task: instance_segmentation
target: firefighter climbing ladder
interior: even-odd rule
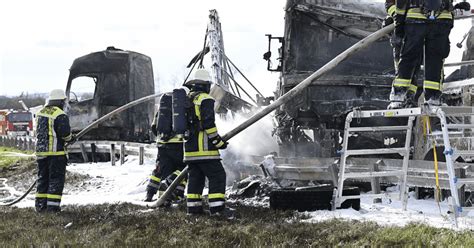
[[[410,146],[413,123],[416,116],[421,114],[421,108],[411,108],[409,109],[387,110],[361,111],[357,109],[349,113],[346,118],[344,135],[343,140],[343,145],[340,163],[338,185],[333,207],[340,207],[343,202],[348,199],[353,199],[360,198],[360,195],[347,196],[343,196],[343,187],[345,179],[370,178],[384,177],[391,176],[395,176],[399,178],[400,192],[398,197],[403,203],[403,209],[406,209],[407,201],[407,182],[408,165],[410,153]],[[357,133],[366,132],[383,132],[386,131],[406,131],[405,145],[403,147],[391,148],[367,149],[349,149],[349,137]],[[402,166],[400,170],[396,170],[372,172],[347,172],[347,159],[349,156],[362,155],[381,155],[383,154],[400,154],[403,158]],[[405,117],[407,120],[406,125],[400,126],[362,126],[352,127],[351,124],[354,119],[359,120],[365,118],[375,118],[388,117],[392,118],[399,117]],[[367,196],[376,198],[391,197],[395,196],[392,194],[371,194]]]
[[[343,150],[341,156],[338,183],[334,207],[339,207],[345,200],[350,199],[360,198],[360,196],[343,196],[342,193],[345,179],[384,177],[385,176],[396,176],[399,178],[400,192],[398,198],[402,201],[404,210],[406,210],[407,202],[407,181],[408,165],[410,153],[410,146],[413,123],[416,117],[421,116],[431,116],[439,119],[441,127],[441,134],[434,134],[442,137],[442,141],[445,148],[444,154],[446,158],[446,169],[448,174],[451,197],[448,198],[449,203],[455,224],[457,225],[457,218],[470,210],[474,210],[474,207],[462,207],[463,203],[461,203],[458,189],[464,185],[470,184],[474,184],[474,178],[457,178],[454,169],[454,161],[459,157],[465,158],[474,157],[473,142],[474,144],[474,107],[462,106],[442,106],[444,107],[426,108],[415,108],[392,110],[383,110],[365,111],[355,110],[347,115],[343,140]],[[395,148],[367,149],[348,149],[349,137],[355,133],[366,132],[376,132],[379,131],[406,131],[405,147]],[[347,166],[347,157],[357,155],[375,155],[377,154],[400,154],[403,158],[402,166],[400,170],[385,171],[377,172],[346,172]],[[400,117],[408,117],[407,125],[399,126],[352,127],[351,124],[354,119],[369,118],[374,118],[376,117],[385,117],[389,118]],[[456,135],[468,140],[467,150],[452,149],[451,145],[450,138]],[[392,196],[389,194],[372,194],[367,196],[378,198]],[[449,124],[447,118],[451,120]]]

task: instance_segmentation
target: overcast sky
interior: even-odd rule
[[[139,52],[150,56],[153,62],[155,75],[163,84],[185,74],[184,67],[202,46],[210,9],[217,9],[222,25],[227,55],[255,83],[272,77],[270,72],[265,71],[266,65],[262,57],[267,48],[266,34],[282,35],[283,31],[284,10],[285,0],[249,0],[229,1],[215,0],[147,1],[143,0],[125,1],[101,1],[97,0],[69,1],[31,1],[0,1],[0,22],[2,33],[0,40],[0,94],[17,95],[23,91],[34,92],[47,92],[55,88],[65,89],[68,75],[68,70],[74,59],[92,52],[103,50],[108,46]]]
[[[55,88],[65,89],[68,75],[68,70],[74,59],[92,52],[103,50],[108,46],[139,52],[149,56],[153,59],[155,77],[163,84],[170,84],[175,78],[182,78],[186,72],[184,68],[195,53],[201,49],[210,9],[217,9],[224,33],[225,48],[228,56],[266,95],[270,95],[275,86],[276,75],[266,71],[266,64],[262,57],[267,48],[266,33],[282,36],[283,32],[285,0],[240,0],[236,1],[216,0],[147,1],[143,0],[125,1],[84,0],[80,1],[57,1],[47,0],[39,1],[29,0],[27,1],[0,1],[0,24],[2,35],[0,39],[0,95],[17,95],[23,92],[47,92]],[[470,20],[458,24],[453,32],[452,43],[456,44],[470,27]],[[454,47],[449,61],[459,60],[461,50]]]

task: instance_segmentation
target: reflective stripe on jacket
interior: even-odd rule
[[[189,136],[185,144],[184,161],[192,161],[203,160],[220,159],[220,154],[218,150],[210,140],[218,135],[217,129],[215,124],[214,99],[209,94],[201,92],[190,92],[190,97],[193,97],[194,112],[196,120],[196,125],[189,125]]]
[[[36,147],[36,155],[41,156],[48,156],[65,155],[66,153],[64,145],[65,141],[71,140],[72,136],[68,118],[66,114],[59,107],[53,106],[46,106],[40,111],[36,114],[36,136],[37,140]]]
[[[396,14],[404,15],[406,10],[406,18],[414,20],[430,20],[429,15],[425,14],[421,9],[422,5],[422,1],[414,0],[396,0]],[[452,0],[443,0],[445,5],[444,10],[440,11],[436,11],[433,16],[434,20],[453,20],[453,15],[450,9],[452,9]],[[387,7],[387,1],[386,3],[386,9]]]

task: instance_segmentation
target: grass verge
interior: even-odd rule
[[[314,224],[300,222],[298,218],[305,218],[290,212],[280,212],[261,208],[237,207],[241,217],[234,221],[224,221],[206,217],[187,217],[183,208],[178,208],[151,210],[128,204],[118,205],[78,206],[66,206],[60,214],[37,214],[31,209],[24,209],[0,207],[0,247],[12,246],[77,247],[127,246],[186,247],[299,247],[322,246],[411,246],[474,247],[474,234],[468,231],[460,232],[414,224],[404,227],[382,227],[370,222],[332,220]]]
[[[0,154],[0,169],[3,168],[8,167],[14,164],[23,159],[31,159],[29,158],[22,158],[18,157],[2,156]],[[0,145],[0,153],[5,152],[15,152],[27,154],[31,154],[31,152],[27,152],[19,150],[13,148],[5,147],[1,147]]]

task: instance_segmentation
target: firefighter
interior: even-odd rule
[[[390,103],[389,108],[400,108],[407,102],[407,93],[419,63],[420,59],[424,59],[424,66],[425,64],[423,87],[425,103],[430,106],[439,106],[441,103],[441,89],[444,76],[442,72],[444,60],[449,54],[450,50],[449,34],[453,25],[452,0],[396,0],[395,21],[395,32],[398,37],[404,37],[397,74],[392,85],[392,91],[390,95]],[[456,4],[456,8],[466,8],[465,4],[463,5]]]
[[[75,138],[71,132],[71,130],[68,117],[63,110],[66,97],[64,91],[59,89],[51,90],[47,103],[44,108],[36,114],[36,152],[38,168],[37,191],[36,196],[35,207],[37,212],[59,212],[61,199],[64,186],[67,161],[66,148],[67,143],[72,143]]]
[[[152,171],[147,188],[147,193],[145,201],[151,202],[154,195],[159,191],[164,192],[173,181],[180,173],[185,166],[183,159],[183,135],[175,134],[172,129],[172,94],[170,92],[165,94],[161,97],[159,110],[156,114],[151,127],[152,131],[157,138],[158,153],[156,161],[156,168]],[[171,199],[175,200],[184,199],[184,192],[186,184],[186,179],[184,179],[176,188]],[[164,205],[169,206],[171,202],[169,201]]]
[[[188,113],[188,136],[185,144],[184,161],[189,165],[189,179],[187,193],[187,211],[188,215],[204,214],[202,197],[206,176],[209,182],[208,203],[211,216],[221,216],[228,219],[234,219],[234,213],[232,209],[225,207],[225,197],[226,173],[220,161],[220,154],[218,150],[227,148],[227,142],[223,140],[219,134],[215,124],[214,99],[209,95],[211,84],[211,80],[208,72],[204,69],[197,69],[191,79],[184,84],[192,89],[188,95],[190,103],[192,103]]]
[[[418,90],[417,83],[417,76],[422,62],[422,58],[420,58],[417,66],[414,73],[409,86],[407,90],[407,100],[403,107],[412,107],[417,105],[417,97],[418,99],[417,90]],[[398,67],[400,59],[400,54],[403,41],[404,37],[402,36],[405,34],[398,32],[393,32],[390,39],[390,43],[393,49],[394,65],[395,71],[395,75],[398,71]],[[400,18],[401,15],[396,15],[396,0],[385,0],[385,7],[387,12],[387,16],[383,23],[383,27],[387,26],[394,23],[396,18]],[[393,108],[390,105],[389,108]],[[396,22],[397,24],[400,20]]]

